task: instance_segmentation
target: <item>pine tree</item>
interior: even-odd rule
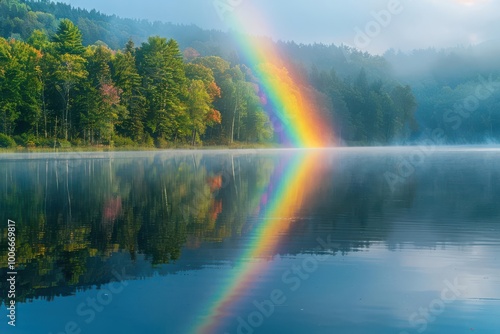
[[[119,129],[122,134],[129,136],[138,142],[144,141],[144,124],[146,115],[145,110],[146,102],[142,92],[141,81],[141,77],[138,72],[136,65],[135,52],[135,48],[132,41],[128,42],[124,52],[118,52],[113,61],[113,77],[116,83],[116,86],[122,90],[121,103],[128,111],[129,116]]]
[[[143,78],[143,85],[148,103],[148,126],[154,136],[161,139],[172,140],[180,139],[188,133],[188,120],[186,116],[185,109],[181,102],[185,87],[185,76],[184,65],[178,45],[175,41],[157,37],[150,37],[146,43],[143,43],[138,53],[138,60],[140,72]]]
[[[71,21],[67,19],[63,19],[60,23],[56,34],[53,39],[56,44],[56,51],[60,54],[68,54],[81,55],[85,50],[82,43],[82,33]]]
[[[15,125],[15,123],[19,117],[18,107],[21,102],[21,90],[23,79],[22,67],[18,60],[12,54],[12,44],[2,38],[0,38],[0,118],[1,126],[0,131],[7,135],[12,135]]]

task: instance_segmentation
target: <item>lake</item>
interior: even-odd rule
[[[273,150],[20,154],[0,155],[1,274],[2,333],[228,333],[347,333],[351,334],[394,333],[500,333],[500,147],[446,147],[440,148],[396,147],[392,148],[344,148],[320,150]],[[10,287],[8,261],[8,219],[16,223],[15,298],[7,298]],[[15,301],[15,329],[8,324],[6,304]]]

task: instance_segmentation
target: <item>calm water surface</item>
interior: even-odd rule
[[[424,153],[415,148],[194,152],[1,155],[0,162],[1,269],[0,298],[2,305],[0,333],[231,333],[387,333],[402,334],[425,333],[500,333],[500,148],[443,148]],[[7,325],[7,219],[17,221],[16,329]]]

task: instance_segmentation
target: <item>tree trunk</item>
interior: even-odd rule
[[[55,122],[54,137],[54,149],[56,148],[57,134],[57,117],[56,115]]]
[[[231,130],[230,139],[229,143],[232,144],[234,139],[234,133],[235,119],[237,108],[237,102],[236,102],[233,113],[232,117],[232,121]]]
[[[43,83],[42,86],[42,106],[44,121],[44,137],[46,138],[48,137],[47,126],[47,113],[45,97],[45,83]]]
[[[195,144],[196,134],[196,130],[193,130],[192,133],[192,146],[196,145]]]
[[[68,88],[67,95],[66,107],[65,116],[65,140],[68,140],[68,130],[69,124],[68,120],[69,110],[69,90]]]
[[[240,135],[241,123],[241,112],[238,112],[238,119],[237,136],[237,140],[240,141],[241,141]]]

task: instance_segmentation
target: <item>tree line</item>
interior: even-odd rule
[[[187,50],[185,60],[176,41],[156,36],[150,38],[138,47],[130,40],[122,50],[115,51],[100,42],[84,47],[81,32],[70,20],[62,19],[54,36],[49,36],[41,30],[35,30],[26,41],[0,38],[0,129],[3,146],[18,144],[29,146],[43,146],[79,144],[91,145],[100,144],[131,145],[138,144],[162,147],[180,143],[198,144],[204,141],[212,143],[231,143],[236,139],[243,142],[259,142],[269,140],[272,136],[272,127],[260,103],[256,85],[250,70],[244,66],[231,64],[219,57],[199,57],[194,49]]]
[[[310,83],[327,99],[332,114],[333,122],[332,126],[335,130],[337,137],[348,143],[355,144],[384,144],[409,138],[418,128],[414,115],[417,106],[417,102],[410,87],[377,79],[370,80],[365,70],[361,69],[356,77],[343,79],[334,70],[328,71],[320,71],[314,66],[309,74]]]

